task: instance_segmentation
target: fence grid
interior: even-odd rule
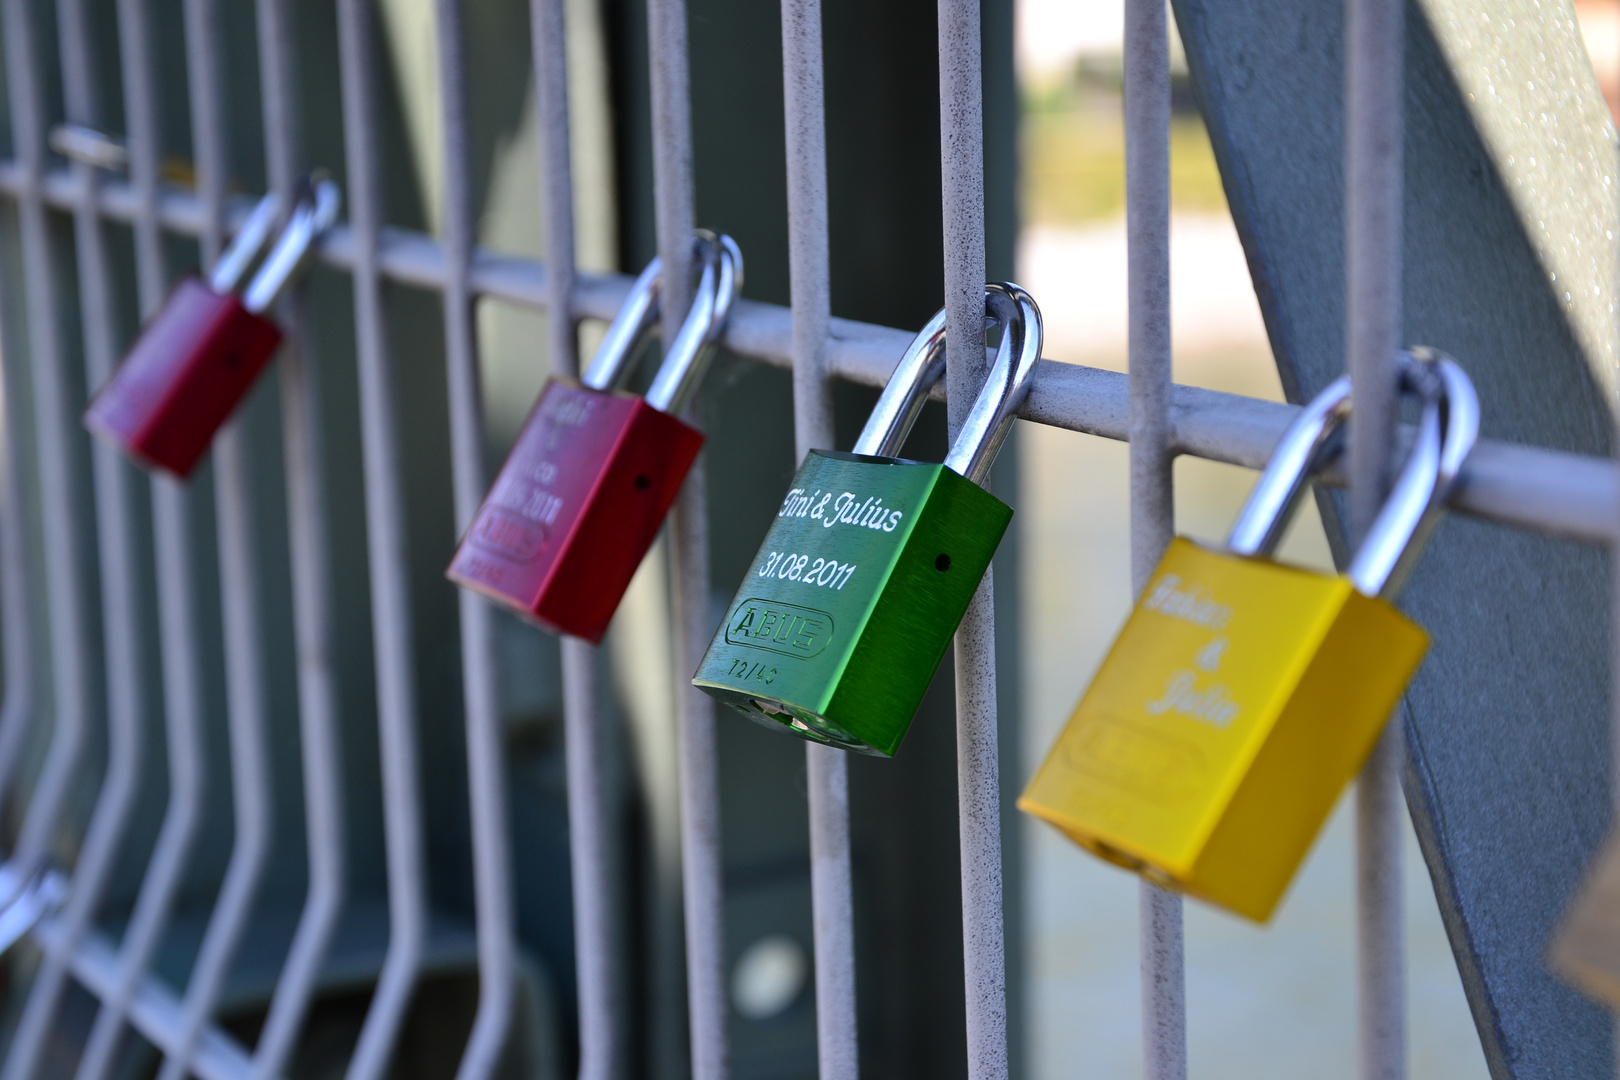
[[[251,1053],[212,1019],[263,883],[273,838],[256,520],[243,432],[229,424],[213,446],[235,840],[193,972],[179,996],[151,970],[199,829],[206,784],[192,496],[179,482],[142,477],[99,441],[89,450],[96,528],[88,532],[73,489],[84,450],[61,331],[49,216],[71,216],[88,386],[105,383],[117,355],[106,225],[133,225],[140,311],[155,311],[169,284],[162,234],[194,237],[208,263],[250,201],[227,196],[220,0],[184,0],[195,187],[168,185],[160,177],[155,28],[143,0],[117,2],[129,178],[106,176],[90,161],[51,164],[36,5],[2,0],[15,157],[0,163],[0,193],[18,208],[24,280],[0,282],[23,297],[27,329],[0,324],[8,364],[6,501],[0,523],[0,603],[7,678],[0,718],[0,792],[15,781],[26,736],[42,710],[33,674],[20,464],[25,430],[37,446],[53,722],[41,771],[0,884],[6,902],[43,866],[98,711],[106,711],[110,767],[96,796],[66,903],[33,930],[43,956],[5,1066],[5,1080],[35,1077],[70,978],[100,1003],[78,1076],[106,1077],[129,1026],[164,1054],[163,1080],[279,1077],[295,1051],[344,902],[345,835],[319,403],[296,293],[279,310],[288,341],[279,362],[310,883],[263,1030]],[[319,241],[318,257],[352,274],[389,919],[388,945],[347,1076],[373,1079],[387,1071],[423,968],[430,930],[401,454],[382,290],[393,281],[442,295],[455,521],[464,528],[485,493],[475,305],[489,297],[544,311],[555,372],[577,376],[580,320],[611,318],[632,279],[576,269],[564,0],[530,0],[547,260],[517,258],[475,246],[464,14],[459,0],[434,0],[443,183],[440,238],[383,224],[378,119],[377,14],[373,0],[338,0],[337,39],[348,176],[348,220]],[[1297,409],[1172,383],[1169,320],[1169,29],[1161,0],[1125,0],[1129,374],[1041,361],[1023,419],[1131,443],[1132,579],[1139,590],[1174,532],[1171,467],[1178,454],[1259,467]],[[722,341],[734,355],[792,369],[797,455],[832,444],[832,379],[881,385],[911,334],[831,316],[821,0],[781,0],[792,305],[738,302]],[[1395,0],[1349,0],[1347,111],[1348,354],[1356,382],[1354,458],[1327,481],[1352,479],[1358,532],[1386,486],[1397,429],[1391,359],[1399,331],[1401,5]],[[969,1076],[1004,1080],[1008,1067],[992,577],[987,574],[954,642]],[[477,1080],[494,1073],[515,1019],[513,882],[490,607],[465,590],[459,596],[479,988],[477,1011],[457,1076]],[[611,1080],[627,1063],[611,904],[604,746],[595,649],[567,640],[563,668],[582,1077]],[[945,398],[954,437],[984,377],[985,204],[980,10],[977,0],[939,0],[942,194],[949,362]],[[705,1080],[729,1076],[714,703],[680,681],[676,701],[692,1073]],[[1405,1076],[1397,723],[1358,790],[1362,1075],[1386,1080]],[[823,1080],[858,1076],[848,778],[842,752],[807,744],[819,1068]],[[1620,544],[1620,470],[1609,460],[1483,440],[1449,499],[1454,511],[1587,543]],[[690,302],[694,194],[685,0],[648,0],[656,215],[664,339],[671,342]],[[152,498],[170,802],[126,932],[117,944],[93,927],[140,783],[147,693],[139,644],[136,499]],[[1185,1080],[1187,1067],[1180,898],[1142,884],[1143,1051],[1152,1080]],[[301,171],[293,28],[288,0],[256,0],[268,186],[289,206]],[[710,634],[706,491],[695,469],[669,522],[676,675],[695,668]],[[84,0],[56,4],[67,121],[105,128]],[[97,599],[76,572],[79,552],[93,539],[102,577]],[[21,399],[20,358],[27,357],[34,399]],[[104,653],[105,710],[90,671]],[[90,640],[99,603],[106,644]]]

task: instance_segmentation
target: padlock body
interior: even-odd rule
[[[1362,596],[1345,578],[1324,576],[1259,559],[1234,556],[1179,539],[1173,542],[1075,712],[1020,800],[1019,808],[1046,820],[1092,851],[1161,883],[1262,922],[1268,919],[1343,789],[1361,768],[1428,647],[1428,635],[1386,602]]]
[[[895,753],[1012,517],[1011,508],[968,480],[941,465],[812,450],[801,467],[695,677],[693,684],[763,724],[836,746],[886,757]]]
[[[547,630],[599,642],[641,561],[649,549],[703,443],[704,435],[680,420],[651,407],[640,397],[594,390],[568,380],[554,379],[548,382],[460,544],[446,575],[454,582],[481,593]]]
[[[209,447],[214,436],[242,400],[281,342],[281,331],[268,320],[244,308],[237,295],[216,293],[199,279],[183,279],[143,329],[126,358],[92,402],[83,419],[89,429],[140,462],[186,477]]]
[[[1586,993],[1613,1008],[1620,1007],[1620,831],[1612,831],[1593,857],[1580,886],[1569,903],[1549,944],[1548,961],[1553,970]]]

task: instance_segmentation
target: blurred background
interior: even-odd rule
[[[999,457],[992,486],[1018,513],[996,561],[1012,1073],[1035,1080],[1140,1074],[1137,882],[1013,811],[1012,802],[1073,707],[1130,606],[1125,445],[1024,423]],[[1120,0],[983,0],[988,273],[1022,283],[1044,308],[1047,358],[1123,371],[1127,354]],[[892,1080],[965,1077],[954,721],[948,657],[895,761],[850,760],[862,1074]],[[406,472],[413,634],[434,932],[396,1077],[449,1076],[471,1018],[474,961],[457,597],[441,575],[456,541],[449,495],[442,305],[437,294],[392,284],[385,299]],[[824,0],[833,314],[908,329],[923,325],[942,298],[936,5]],[[634,1043],[636,1078],[682,1080],[687,1068],[673,691],[683,680],[669,654],[666,561],[661,545],[643,566],[599,656],[608,739],[622,1037]],[[355,1041],[386,936],[385,881],[350,279],[322,265],[308,287],[309,351],[316,374],[348,846],[349,909],[293,1076],[337,1076]],[[1352,828],[1345,800],[1269,928],[1186,905],[1190,1060],[1200,1080],[1356,1076]],[[723,714],[719,742],[733,1061],[736,1080],[809,1080],[816,1075],[803,743]],[[509,1076],[563,1076],[574,1070],[573,945],[559,667],[554,639],[504,616],[497,633],[524,1004]],[[689,0],[697,222],[735,236],[747,258],[747,298],[788,303],[780,25],[777,5],[759,0]],[[227,998],[230,1030],[250,1042],[260,1023],[307,885],[279,389],[264,378],[243,412],[260,554],[277,828],[271,875]],[[567,0],[579,260],[586,271],[638,271],[654,253],[645,5],[641,0]],[[1172,296],[1177,381],[1279,400],[1281,387],[1208,140],[1177,49],[1172,136]],[[528,7],[520,0],[467,0],[469,140],[482,246],[536,260],[544,250]],[[722,355],[701,392],[709,491],[715,619],[746,570],[795,468],[788,372]],[[444,176],[433,10],[419,0],[377,0],[387,224],[437,234]],[[1409,832],[1405,851],[1413,1076],[1483,1080],[1487,1070],[1421,857]],[[499,464],[548,374],[543,313],[486,299],[477,309],[489,469]],[[332,0],[293,0],[304,160],[345,177]],[[157,974],[183,987],[231,849],[230,783],[217,782]],[[264,190],[262,113],[252,6],[222,4],[233,188]],[[211,477],[194,480],[209,775],[229,776]],[[121,934],[158,833],[166,788],[156,690],[146,704],[153,739],[137,814],[101,929]],[[1254,479],[1244,469],[1185,459],[1176,464],[1178,528],[1219,541]],[[183,182],[191,155],[181,0],[150,0],[160,40],[164,152]],[[1576,4],[1611,109],[1620,95],[1620,3]],[[100,115],[121,117],[116,0],[85,0],[102,78]],[[114,314],[123,342],[138,328],[129,229],[109,225],[119,287]],[[1281,557],[1330,570],[1322,523],[1305,504]],[[69,864],[106,760],[98,743],[57,847]],[[838,448],[852,445],[877,391],[838,387]],[[71,1062],[95,1011],[81,991],[60,1018],[56,1045]],[[930,406],[905,453],[937,460],[945,452],[943,410]],[[52,3],[36,0],[47,86],[60,86]],[[1,1020],[10,1030],[35,953],[13,956]],[[156,627],[151,551],[141,548],[141,620]],[[151,1074],[152,1048],[132,1041],[121,1076]],[[16,274],[16,222],[0,212],[0,252]],[[69,268],[73,238],[59,215],[52,248]],[[174,241],[171,263],[195,264],[195,245]],[[7,363],[7,393],[27,394],[26,376]],[[4,810],[14,831],[28,786]]]

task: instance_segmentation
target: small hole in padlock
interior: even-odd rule
[[[936,570],[942,573],[948,571],[951,566],[951,559],[948,554],[942,553],[937,556],[934,563]]]
[[[650,487],[651,480],[648,474],[643,473],[636,476],[634,482],[635,489],[645,491]]]

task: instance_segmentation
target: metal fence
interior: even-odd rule
[[[281,1076],[298,1042],[344,902],[343,802],[336,773],[332,628],[323,607],[331,572],[299,297],[283,302],[287,342],[279,361],[295,624],[309,889],[261,1031],[251,1049],[214,1019],[228,967],[248,936],[269,850],[264,651],[241,432],[228,427],[213,446],[235,840],[190,980],[177,992],[151,970],[200,824],[204,771],[191,492],[167,478],[151,480],[168,786],[162,829],[121,941],[98,931],[95,920],[139,790],[144,669],[136,648],[137,477],[82,431],[60,313],[75,273],[89,386],[104,383],[125,343],[115,339],[105,221],[133,225],[140,310],[153,312],[170,284],[163,233],[195,237],[208,263],[250,202],[226,193],[219,0],[184,0],[195,186],[165,182],[157,149],[157,33],[144,0],[117,0],[124,116],[99,116],[85,0],[57,0],[54,37],[41,27],[42,5],[3,0],[3,33],[14,148],[0,182],[18,217],[22,273],[4,282],[27,316],[3,329],[7,367],[27,364],[33,400],[8,397],[8,499],[1,538],[6,685],[0,724],[0,784],[16,785],[29,732],[48,727],[48,747],[4,869],[9,892],[44,868],[98,717],[89,686],[105,679],[108,767],[68,877],[65,903],[32,931],[41,953],[3,1072],[6,1080],[43,1075],[42,1047],[71,982],[100,1002],[78,1075],[108,1076],[122,1032],[131,1027],[165,1055],[164,1078]],[[385,226],[377,152],[376,15],[370,0],[338,0],[338,48],[349,182],[347,220],[322,240],[319,257],[352,273],[387,867],[388,944],[348,1076],[382,1075],[424,964],[429,922],[405,561],[398,403],[380,303],[386,281],[443,295],[456,522],[466,524],[484,494],[475,305],[488,297],[547,311],[555,371],[577,375],[579,321],[612,317],[631,279],[575,271],[563,0],[531,0],[548,250],[544,265],[476,247],[471,207],[463,13],[458,0],[434,0],[444,173],[439,237]],[[1181,453],[1258,468],[1294,413],[1293,407],[1171,384],[1169,326],[1169,49],[1163,0],[1125,0],[1130,375],[1042,361],[1023,419],[1131,443],[1132,570],[1139,589],[1172,535],[1171,461]],[[723,340],[733,354],[792,370],[797,452],[832,445],[830,380],[882,383],[911,334],[830,317],[821,19],[818,0],[782,0],[792,308],[740,301]],[[1349,363],[1355,376],[1355,458],[1329,482],[1351,481],[1357,524],[1370,520],[1395,440],[1392,365],[1399,320],[1401,7],[1397,0],[1348,0]],[[1008,1075],[992,589],[987,576],[956,637],[955,664],[969,1076],[985,1080]],[[459,596],[479,999],[459,1076],[490,1076],[515,1019],[514,914],[490,608],[466,591]],[[954,435],[984,375],[982,325],[985,248],[979,3],[939,0],[939,54],[950,427]],[[591,647],[565,642],[564,676],[582,1077],[620,1076],[627,1049],[615,1034],[601,746]],[[714,705],[682,682],[677,710],[692,1072],[705,1080],[728,1075]],[[1358,789],[1363,1076],[1404,1076],[1397,725],[1393,725]],[[1451,498],[1453,511],[1604,546],[1620,539],[1620,480],[1611,461],[1482,441]],[[857,1076],[848,778],[841,752],[808,744],[819,1063],[823,1080]],[[662,321],[669,341],[689,299],[693,195],[685,4],[649,0],[657,234],[664,268]],[[1149,1078],[1187,1075],[1180,899],[1147,883],[1141,891],[1144,1039]],[[703,470],[690,477],[669,525],[676,674],[695,669],[711,628]],[[269,187],[288,201],[300,173],[288,0],[257,0],[256,21]],[[128,133],[127,179],[49,153],[48,130],[59,119]],[[49,694],[34,685],[29,591],[41,585],[48,618]],[[28,561],[19,491],[38,485],[43,566]],[[88,542],[100,560],[101,596],[76,573],[73,551]],[[62,268],[48,233],[71,219],[75,266]],[[62,87],[46,87],[42,48],[59,43]],[[74,462],[92,454],[90,499]],[[90,641],[99,604],[106,649]]]

